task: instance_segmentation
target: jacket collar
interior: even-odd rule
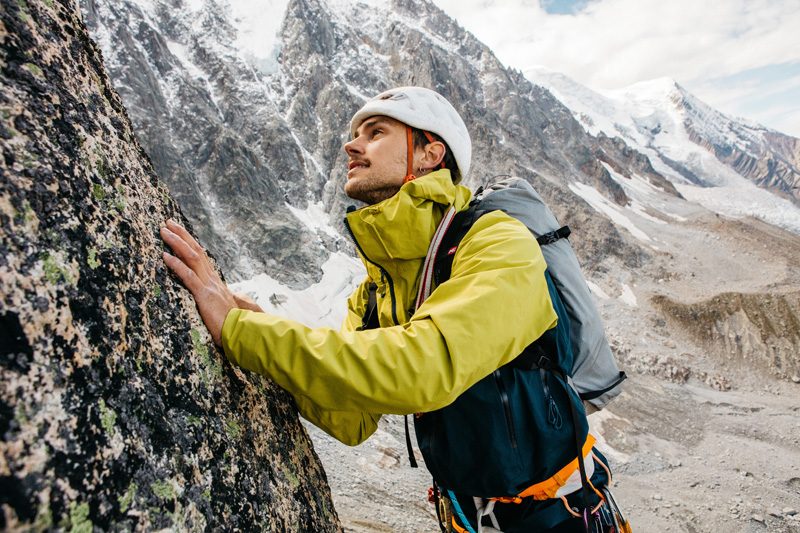
[[[447,209],[454,205],[457,212],[466,209],[472,197],[471,192],[466,187],[452,184],[449,170],[443,169],[404,184],[397,194],[377,204],[347,213],[347,222],[371,279],[382,285],[386,274],[390,277],[399,306],[407,308],[414,303],[407,300],[414,298],[420,271],[432,238]]]
[[[446,210],[451,206],[455,205],[457,211],[465,209],[471,199],[471,192],[465,187],[452,184],[449,170],[443,169],[404,184],[397,194],[377,204],[359,209],[347,214],[347,220],[361,253],[366,255],[367,262],[380,262],[424,259],[431,239]]]

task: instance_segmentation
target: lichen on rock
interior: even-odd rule
[[[65,0],[1,0],[0,39],[0,305],[0,530],[116,531],[173,529],[200,531],[222,529],[285,531],[341,531],[323,472],[290,398],[272,383],[231,366],[213,344],[188,292],[171,276],[160,258],[164,248],[157,231],[168,217],[186,222],[135,138],[125,110],[106,75],[100,51],[87,34],[75,5]]]

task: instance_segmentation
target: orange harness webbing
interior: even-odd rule
[[[407,175],[404,180],[404,184],[417,178],[413,174],[413,136],[411,127],[406,125],[407,135],[407,148],[408,152],[407,157]],[[431,143],[435,142],[435,140],[427,130],[422,132]],[[441,161],[441,169],[445,168],[444,160]]]
[[[576,458],[565,466],[550,478],[544,481],[535,484],[529,487],[515,497],[507,497],[493,498],[493,500],[503,503],[521,503],[523,498],[530,497],[536,500],[544,500],[556,497],[557,491],[566,484],[570,477],[579,467],[578,462],[579,458]],[[582,450],[582,455],[581,460],[589,455],[595,442],[595,438],[591,435],[588,435]]]
[[[407,175],[404,180],[404,184],[416,179],[416,176],[413,175],[413,145],[412,130],[410,126],[406,126],[407,136]]]

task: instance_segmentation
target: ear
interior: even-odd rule
[[[433,170],[437,170],[441,166],[446,150],[444,143],[437,141],[429,143],[423,148],[419,162],[414,167],[415,173],[418,173],[420,168],[426,173]]]

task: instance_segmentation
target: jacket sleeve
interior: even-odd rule
[[[294,399],[301,416],[344,444],[351,446],[360,444],[376,431],[381,415],[368,413],[324,410],[304,395],[294,395]]]
[[[298,399],[307,416],[346,412],[359,414],[365,422],[368,413],[401,414],[435,410],[447,405],[473,384],[512,359],[556,322],[544,277],[545,263],[535,239],[522,224],[499,212],[480,217],[463,241],[455,256],[450,280],[435,289],[423,306],[403,325],[357,332],[345,326],[341,332],[326,328],[311,329],[289,319],[237,309],[228,314],[222,332],[223,347],[229,359],[241,367],[268,376]]]

